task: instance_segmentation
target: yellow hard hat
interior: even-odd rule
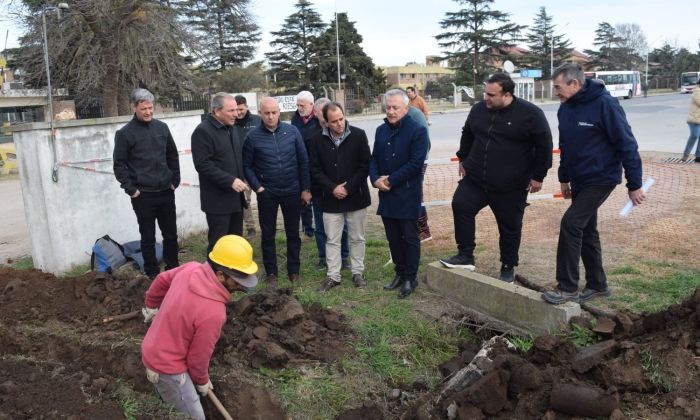
[[[256,263],[253,259],[253,249],[249,242],[243,237],[236,235],[225,235],[218,240],[209,254],[209,259],[220,266],[245,274],[252,275],[258,271],[258,267]]]

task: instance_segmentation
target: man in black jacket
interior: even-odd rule
[[[367,137],[363,130],[349,125],[345,119],[342,107],[338,102],[330,102],[323,107],[322,113],[327,126],[322,132],[311,139],[309,145],[309,153],[311,157],[310,170],[313,183],[318,186],[321,194],[323,224],[326,236],[326,258],[328,269],[326,278],[318,290],[324,293],[341,282],[341,239],[345,223],[347,222],[351,263],[352,280],[355,287],[362,288],[367,287],[363,275],[364,270],[366,209],[371,203],[367,179],[369,170],[370,150]]]
[[[205,212],[208,226],[208,251],[212,250],[218,239],[225,235],[232,234],[242,236],[242,210],[247,204],[243,192],[248,188],[244,180],[244,173],[242,159],[242,142],[233,126],[238,113],[235,98],[227,93],[221,92],[214,95],[211,105],[211,113],[200,123],[191,136],[191,144],[194,167],[199,174],[201,209]]]
[[[116,178],[124,190],[131,198],[132,205],[138,221],[141,238],[141,250],[144,260],[144,270],[147,276],[152,279],[160,272],[155,249],[155,224],[157,219],[163,238],[163,257],[167,271],[178,266],[178,251],[175,200],[174,191],[180,183],[179,157],[175,143],[167,125],[153,118],[153,109],[154,97],[148,90],[139,88],[132,92],[130,98],[134,115],[132,120],[116,132],[113,156],[113,168]]]
[[[237,104],[238,115],[235,121],[235,127],[238,132],[238,136],[241,143],[241,151],[248,132],[261,124],[261,118],[257,115],[251,113],[248,107],[246,97],[242,95],[236,95],[235,100]],[[243,213],[243,218],[246,231],[246,236],[249,240],[256,235],[255,222],[252,214],[252,210],[250,206],[245,206]],[[251,195],[251,191],[248,187],[245,192],[245,198],[248,203],[250,203]]]
[[[487,80],[484,95],[484,101],[477,103],[470,112],[463,128],[458,157],[460,161],[459,170],[462,177],[453,197],[452,206],[458,254],[439,261],[448,268],[458,268],[475,269],[474,251],[475,245],[475,217],[481,209],[488,205],[495,215],[500,235],[499,243],[502,265],[499,279],[508,282],[514,281],[514,267],[518,265],[518,255],[521,237],[522,221],[528,193],[540,191],[543,180],[552,164],[552,140],[549,126],[541,109],[530,103],[514,96],[514,83],[507,74],[497,73]]]

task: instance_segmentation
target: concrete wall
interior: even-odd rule
[[[80,264],[89,262],[92,245],[97,238],[107,234],[120,243],[139,239],[138,225],[129,198],[123,191],[112,174],[112,155],[115,132],[132,118],[124,117],[55,122],[57,160],[66,163],[58,168],[58,182],[53,182],[51,177],[53,162],[48,123],[36,123],[18,126],[13,130],[18,159],[26,219],[30,233],[30,241],[34,266],[42,271],[61,274]],[[182,236],[206,229],[205,215],[200,211],[199,189],[189,186],[181,186],[176,192],[178,234]],[[168,125],[179,150],[190,149],[190,135],[201,120],[201,111],[189,111],[155,116]],[[180,155],[182,183],[199,184],[190,153]],[[109,158],[105,162],[89,163],[70,163],[101,158]],[[66,165],[78,166],[89,170],[75,168]]]

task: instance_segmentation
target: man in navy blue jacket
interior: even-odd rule
[[[278,273],[275,238],[278,207],[282,210],[287,243],[287,270],[290,282],[294,282],[299,280],[301,242],[299,234],[299,221],[302,202],[309,206],[311,199],[308,156],[301,133],[292,125],[279,121],[280,111],[277,101],[270,97],[264,97],[261,103],[262,124],[249,132],[244,144],[243,157],[245,177],[257,196],[263,260],[266,273],[266,281],[270,287],[276,287]]]
[[[549,303],[558,304],[570,301],[586,301],[597,296],[607,296],[611,294],[603,268],[601,247],[597,227],[597,211],[621,180],[624,167],[629,199],[637,206],[646,198],[642,190],[642,166],[637,144],[623,110],[618,101],[608,93],[603,85],[590,79],[586,80],[582,68],[577,63],[567,63],[556,69],[553,75],[555,94],[559,97],[561,104],[558,112],[561,158],[558,174],[563,197],[572,199],[571,205],[562,217],[558,247],[556,276],[558,285],[557,290],[545,293],[541,296]],[[584,262],[586,285],[582,292],[578,293],[579,269],[579,258]]]
[[[402,299],[412,294],[417,285],[417,274],[420,257],[420,244],[417,221],[420,214],[423,175],[422,170],[428,147],[428,131],[407,115],[409,99],[404,90],[394,89],[388,91],[385,96],[386,115],[385,122],[377,128],[370,163],[369,174],[372,185],[379,189],[379,204],[377,212],[382,218],[392,257],[395,267],[395,278],[385,286],[386,291],[401,287],[398,297]]]

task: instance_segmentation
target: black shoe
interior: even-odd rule
[[[402,285],[403,281],[402,277],[398,275],[396,275],[392,281],[386,285],[384,286],[384,290],[393,290],[397,288]]]
[[[474,258],[461,253],[456,255],[449,258],[439,260],[445,267],[453,269],[454,268],[459,268],[466,269],[471,271],[475,271],[475,262]]]
[[[248,229],[247,230],[246,237],[247,239],[251,239],[255,237],[256,235],[256,231],[254,228],[250,228]]]
[[[353,274],[352,277],[352,281],[355,287],[364,289],[367,285],[365,280],[362,274]]]
[[[317,288],[317,291],[322,293],[327,291],[336,286],[340,284],[329,277],[326,277],[322,284]]]
[[[500,275],[499,279],[505,282],[512,283],[514,280],[514,266],[511,266],[506,264],[502,264]]]
[[[350,270],[351,268],[351,267],[350,263],[348,259],[343,259],[341,269],[344,270]]]
[[[304,233],[307,237],[311,238],[314,237],[314,230],[312,229],[310,230],[305,230]]]
[[[695,163],[700,163],[700,157],[695,157]]]
[[[327,269],[327,264],[325,258],[320,258],[316,268],[318,271],[322,271]]]
[[[598,290],[586,288],[579,293],[579,302],[584,302],[599,296],[608,297],[612,294],[610,289],[606,287],[604,290]]]
[[[404,299],[410,295],[414,292],[417,286],[417,279],[413,279],[411,280],[406,280],[403,284],[399,293],[398,298],[400,299]]]

